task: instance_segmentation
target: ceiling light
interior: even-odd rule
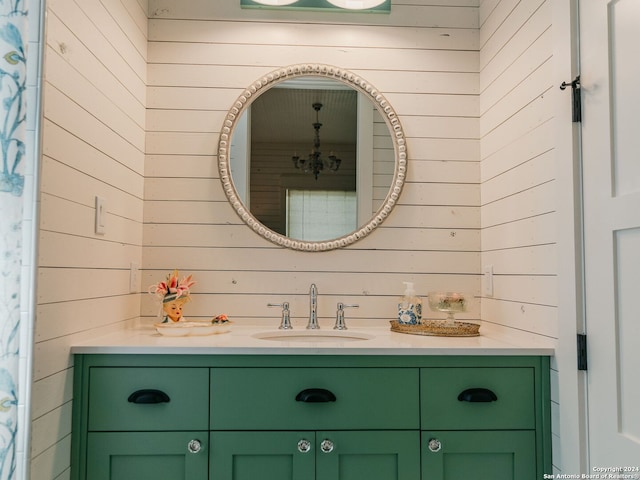
[[[347,11],[356,12],[379,13],[390,13],[391,7],[391,0],[240,0],[241,8],[275,9],[282,10],[315,11],[326,11],[343,12]]]
[[[326,0],[331,4],[338,7],[346,9],[357,10],[363,10],[373,8],[383,4],[388,0]]]
[[[300,0],[252,0],[256,3],[264,5],[275,6],[279,6],[290,5]]]

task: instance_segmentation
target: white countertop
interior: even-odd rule
[[[391,332],[388,325],[378,322],[372,326],[365,323],[353,323],[346,332],[356,334],[360,333],[374,337],[366,340],[350,341],[341,340],[316,342],[278,341],[256,338],[256,334],[281,332],[274,325],[244,323],[235,321],[228,333],[203,336],[169,337],[158,334],[152,324],[122,329],[105,335],[71,344],[71,354],[129,354],[264,355],[474,355],[533,355],[554,356],[555,339],[520,331],[481,321],[480,337],[440,337],[413,335]],[[304,334],[304,327],[297,326],[296,331]],[[324,332],[334,332],[330,326],[323,328]]]

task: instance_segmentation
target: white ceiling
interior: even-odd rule
[[[351,89],[299,88],[271,88],[256,99],[251,105],[252,141],[258,142],[291,143],[308,143],[311,149],[314,137],[313,125],[316,121],[316,112],[312,105],[317,102],[323,105],[317,117],[322,125],[320,132],[321,143],[344,144],[355,144],[357,137],[357,92]]]

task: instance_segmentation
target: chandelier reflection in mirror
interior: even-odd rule
[[[327,168],[331,171],[336,172],[339,168],[341,163],[341,159],[337,158],[332,151],[326,160],[321,157],[319,132],[322,125],[319,121],[319,112],[323,106],[321,103],[314,103],[312,106],[316,113],[316,121],[312,124],[315,131],[314,143],[311,152],[306,159],[298,156],[297,153],[292,156],[292,161],[297,169],[301,169],[306,173],[312,173],[317,181],[320,172]]]

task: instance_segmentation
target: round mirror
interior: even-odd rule
[[[272,72],[253,83],[236,100],[224,120],[218,148],[218,166],[224,190],[231,204],[243,221],[259,234],[273,243],[292,249],[308,251],[325,251],[349,245],[371,233],[389,215],[399,196],[405,179],[407,158],[404,134],[396,114],[382,94],[360,77],[348,71],[327,65],[304,64],[286,67]]]

